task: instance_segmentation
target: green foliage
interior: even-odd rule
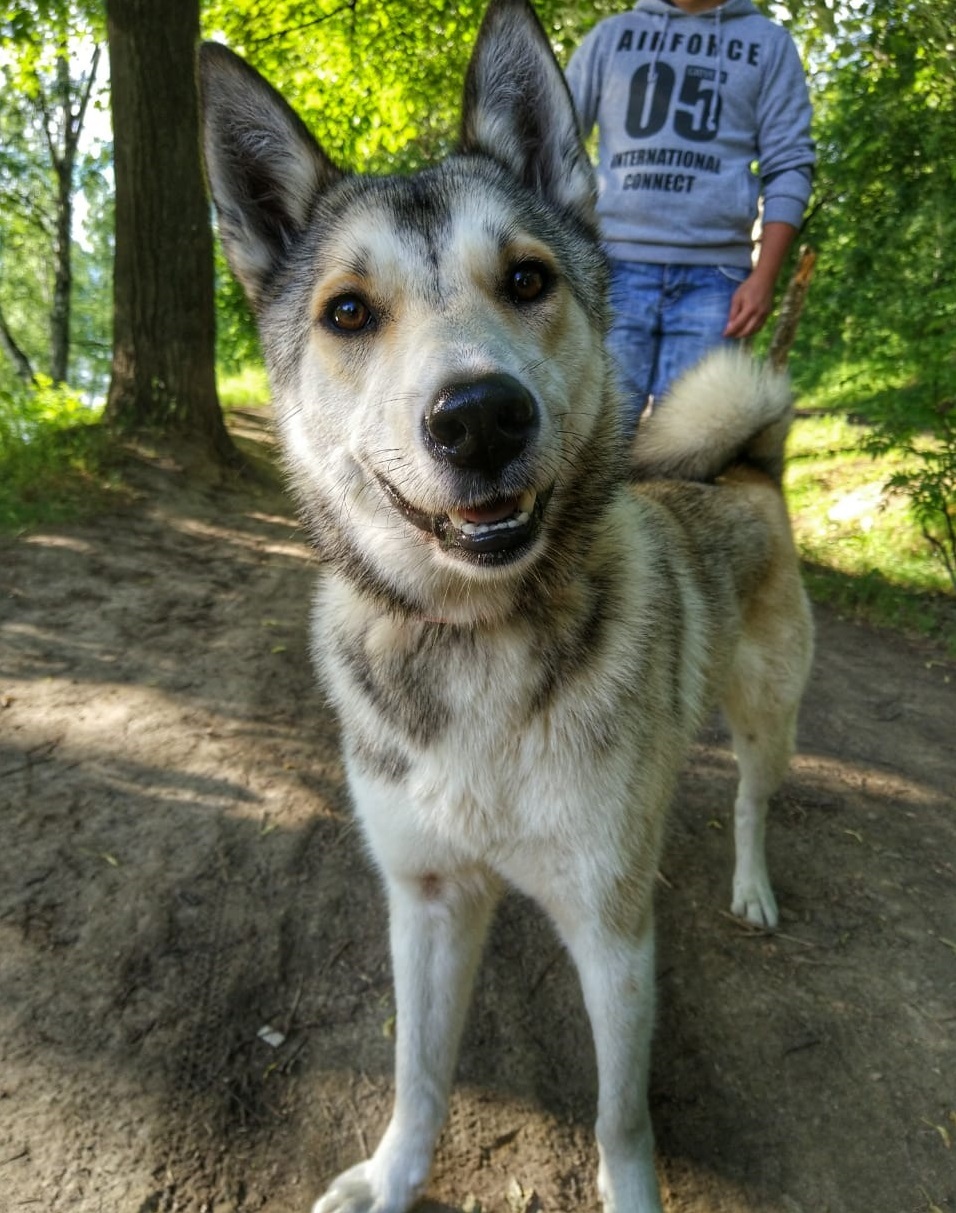
[[[42,522],[66,520],[100,509],[115,489],[108,470],[108,449],[97,421],[99,411],[89,408],[69,387],[53,385],[50,380],[40,376],[33,387],[0,388],[0,530],[15,530]]]
[[[949,252],[956,237],[956,159],[956,79],[951,69],[954,1],[909,0],[904,4],[867,0],[863,4],[841,6],[837,37],[822,38],[814,28],[802,31],[812,69],[819,157],[814,208],[805,236],[819,251],[815,282],[794,356],[805,386],[837,364],[867,362],[877,371],[897,378],[902,367],[930,403],[937,404],[956,393],[956,358],[949,335],[956,312],[956,281]]]
[[[952,588],[956,592],[956,430],[950,428],[941,444],[915,450],[920,462],[916,470],[896,473],[888,482],[889,487],[899,489],[906,493],[913,513],[927,542],[946,568]]]
[[[241,286],[229,270],[218,238],[215,243],[216,313],[216,347],[217,365],[220,371],[228,375],[239,373],[245,367],[251,364],[261,364],[262,360],[256,328]]]
[[[812,595],[852,617],[944,641],[956,657],[956,601],[947,593],[948,581],[943,564],[934,560],[905,491],[908,481],[922,478],[921,441],[912,452],[879,441],[878,430],[861,419],[849,420],[838,412],[824,411],[798,417],[791,436],[786,487],[798,545]]]
[[[220,374],[217,387],[220,401],[224,409],[240,407],[260,407],[266,405],[270,398],[270,391],[264,367],[252,364],[246,366],[232,374]]]
[[[95,413],[85,405],[73,391],[64,385],[54,385],[47,377],[39,376],[32,387],[17,387],[12,390],[0,390],[0,458],[4,458],[35,443],[43,434],[76,427],[95,419]]]
[[[73,309],[71,329],[71,381],[81,387],[89,399],[101,399],[109,380],[112,356],[112,268],[114,241],[114,202],[112,186],[112,147],[108,144],[98,144],[83,159],[79,184],[83,200],[82,213],[79,217],[73,260]]]
[[[464,72],[485,7],[485,0],[404,0],[385,4],[378,0],[275,0],[271,3],[208,0],[203,9],[204,34],[221,38],[256,67],[296,106],[332,158],[347,168],[381,173],[414,170],[448,153],[455,142]],[[560,56],[564,59],[591,23],[621,6],[609,0],[584,5],[566,0],[538,0],[537,10]]]
[[[956,240],[956,81],[951,68],[956,0],[866,0],[834,6],[835,21],[824,32],[815,13],[797,12],[796,32],[811,66],[819,160],[812,216],[803,235],[818,251],[817,271],[791,361],[797,385],[815,400],[846,409],[872,423],[862,447],[874,455],[906,461],[887,478],[887,487],[911,507],[918,531],[952,576],[956,554],[952,522],[956,489],[956,466],[951,409],[956,396],[956,352],[951,335],[956,314],[956,276],[951,250]]]
[[[80,130],[81,103],[94,70],[96,43],[104,37],[102,6],[94,0],[36,0],[31,4],[0,4],[0,310],[34,370],[51,369],[51,321],[58,198],[57,161],[63,169],[68,159],[68,146]],[[78,358],[71,378],[91,391],[103,389],[103,349],[109,345],[111,218],[107,172],[110,163],[109,148],[87,141],[81,148],[73,170],[74,197],[82,192],[87,222],[83,240],[71,243],[76,305],[72,338]],[[83,115],[86,122],[103,100],[95,90]]]
[[[887,488],[904,494],[924,539],[946,570],[952,589],[956,593],[956,418],[950,406],[939,410],[935,416],[927,416],[921,401],[909,402],[907,392],[896,393],[876,411],[877,420],[874,430],[864,439],[863,448],[875,457],[904,456],[905,464],[894,471],[887,481]]]

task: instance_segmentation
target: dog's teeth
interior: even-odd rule
[[[488,534],[501,529],[515,529],[525,526],[530,520],[536,501],[536,491],[527,489],[517,500],[517,509],[513,514],[505,518],[486,523],[477,523],[466,519],[462,513],[456,510],[449,511],[448,519],[452,527],[465,536],[472,537]]]
[[[502,529],[513,529],[526,525],[530,518],[530,514],[523,510],[517,514],[495,523],[487,524],[477,524],[465,521],[457,523],[453,515],[448,515],[455,526],[464,534],[470,537],[489,533]]]

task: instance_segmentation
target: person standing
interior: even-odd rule
[[[649,400],[661,401],[671,383],[715,345],[753,337],[770,315],[777,277],[802,221],[810,192],[815,155],[810,132],[811,110],[805,77],[794,42],[783,27],[760,14],[749,0],[639,0],[631,11],[606,18],[592,29],[572,56],[565,73],[585,139],[598,125],[598,217],[611,267],[612,325],[607,344],[618,365],[627,401],[627,425],[632,431]],[[761,195],[763,207],[759,252],[754,261],[752,235]]]

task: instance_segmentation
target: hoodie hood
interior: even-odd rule
[[[688,13],[667,0],[639,0],[634,7],[634,12],[642,14],[660,14],[676,21],[724,21],[739,17],[754,15],[759,11],[750,0],[728,0],[713,8],[697,13]]]

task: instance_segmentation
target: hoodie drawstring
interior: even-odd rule
[[[662,15],[662,26],[659,39],[654,46],[652,59],[648,77],[648,86],[645,94],[643,112],[641,117],[642,127],[646,128],[649,122],[650,114],[653,104],[658,74],[658,63],[661,52],[666,43],[670,16],[667,12]]]
[[[649,74],[649,84],[654,85],[657,79],[658,63],[661,52],[666,44],[667,35],[670,19],[670,13],[661,14],[663,24],[660,33],[660,38],[655,46]]]
[[[722,72],[723,50],[721,15],[722,5],[715,10],[717,50],[717,65],[714,92],[714,99],[709,116],[708,129],[712,131],[717,131]]]

